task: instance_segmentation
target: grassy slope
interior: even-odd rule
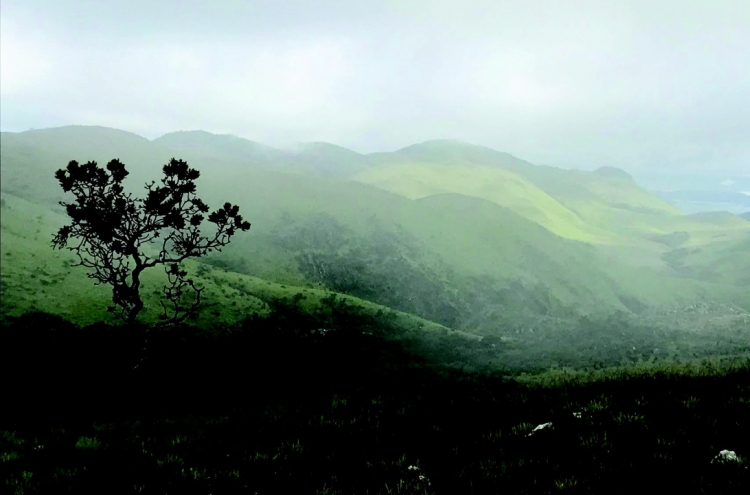
[[[550,287],[556,296],[569,303],[591,310],[609,308],[626,309],[621,303],[620,296],[635,298],[645,304],[676,304],[716,293],[718,298],[745,301],[744,296],[734,297],[735,290],[670,278],[648,270],[633,269],[615,259],[610,259],[583,243],[561,239],[509,209],[461,195],[443,195],[412,201],[367,186],[295,175],[282,175],[262,169],[206,178],[205,189],[226,191],[227,199],[245,205],[253,214],[257,228],[252,239],[236,243],[231,249],[242,252],[252,264],[255,257],[262,261],[263,276],[275,277],[270,267],[277,266],[279,272],[288,272],[293,261],[273,247],[274,233],[282,225],[285,212],[293,219],[304,219],[307,212],[323,212],[331,215],[360,235],[366,235],[372,224],[384,225],[390,230],[400,226],[420,240],[425,248],[437,254],[451,266],[464,273],[475,275],[492,275],[508,280],[519,279],[540,282]],[[232,184],[241,183],[244,177],[247,185],[241,190],[231,190]],[[268,257],[273,251],[275,259]]]
[[[0,181],[3,191],[37,201],[41,200],[50,203],[55,203],[63,198],[61,189],[54,177],[54,170],[65,167],[69,161],[76,160],[81,163],[94,159],[103,165],[113,158],[119,158],[132,168],[132,165],[151,168],[155,174],[170,157],[168,151],[159,150],[148,140],[134,134],[110,128],[83,126],[68,126],[52,129],[36,130],[19,133],[11,133],[3,132],[0,138],[0,160],[4,166],[0,170]]]
[[[664,276],[651,270],[632,268],[608,258],[593,246],[573,241],[551,242],[552,235],[541,227],[533,226],[507,209],[496,206],[490,202],[453,194],[445,194],[419,200],[444,219],[455,219],[454,224],[462,224],[463,232],[452,233],[446,230],[435,238],[446,244],[440,252],[450,252],[449,262],[489,274],[501,275],[506,268],[472,264],[487,257],[487,252],[495,252],[499,249],[512,251],[519,277],[527,276],[531,282],[536,273],[547,274],[534,280],[550,284],[554,294],[570,304],[578,304],[590,310],[597,306],[609,306],[625,309],[622,302],[632,298],[647,304],[666,305],[685,303],[708,293],[720,294],[719,299],[740,304],[744,307],[750,307],[750,297],[741,289]],[[572,290],[562,291],[561,286]],[[471,216],[471,223],[465,220]]]
[[[310,212],[330,214],[343,224],[350,227],[355,235],[366,235],[374,221],[388,230],[400,226],[409,232],[416,232],[419,240],[439,255],[450,259],[473,274],[489,272],[509,278],[530,277],[538,279],[553,287],[568,300],[572,300],[568,286],[573,286],[573,291],[582,290],[600,278],[602,274],[597,267],[586,267],[578,282],[567,281],[564,273],[552,271],[535,273],[535,265],[562,266],[552,261],[546,262],[530,254],[523,243],[489,245],[476,237],[478,229],[471,211],[464,209],[461,217],[454,216],[448,220],[435,215],[430,205],[417,202],[365,185],[271,170],[259,167],[220,166],[221,170],[206,158],[197,155],[191,163],[203,172],[198,190],[211,206],[227,200],[241,205],[246,216],[253,221],[252,239],[237,241],[228,249],[245,257],[252,273],[275,280],[298,285],[305,281],[297,274],[294,260],[275,245],[276,232],[291,218],[303,221]],[[105,160],[107,142],[95,143],[101,130],[97,129],[88,139],[78,138],[76,148],[71,143],[77,142],[68,136],[67,145],[61,152],[56,149],[59,134],[83,129],[53,129],[48,136],[36,135],[37,146],[26,161],[37,163],[35,176],[51,176],[55,168],[75,155]],[[171,150],[165,151],[146,141],[135,140],[128,155],[116,147],[111,154],[121,157],[132,172],[131,187],[141,178],[158,176],[152,163],[163,163],[162,156],[170,156]],[[502,227],[502,221],[494,224],[498,232],[511,232],[519,239],[540,229],[507,210],[502,219],[514,222],[512,228]],[[4,139],[4,171],[12,178],[19,167],[14,159],[14,142]],[[470,248],[475,239],[485,255],[468,260],[460,254]],[[543,243],[554,246],[543,255],[556,256],[555,244],[565,242],[549,234]],[[22,191],[28,197],[33,197],[41,191],[10,187],[11,192]],[[617,298],[609,291],[602,291],[617,308]],[[463,249],[457,249],[455,239],[461,239]],[[528,240],[525,246],[536,244],[538,240]],[[55,190],[55,185],[47,185],[44,190]],[[11,185],[22,182],[14,179]]]
[[[92,160],[104,165],[114,158],[120,159],[131,173],[124,185],[138,195],[142,194],[143,184],[160,178],[162,166],[173,157],[181,158],[191,162],[197,160],[209,165],[216,171],[241,166],[246,169],[248,164],[241,164],[237,161],[198,147],[184,150],[176,150],[167,146],[161,146],[138,135],[116,129],[96,126],[67,126],[55,128],[36,130],[18,133],[2,132],[1,137],[0,156],[3,166],[0,170],[0,183],[4,192],[37,202],[41,201],[52,206],[64,198],[58,183],[54,177],[54,172],[72,160],[82,163]]]
[[[565,208],[557,201],[525,179],[510,171],[497,168],[460,165],[436,165],[418,161],[370,167],[354,177],[355,180],[374,185],[413,199],[417,199],[444,193],[457,193],[489,200],[506,207],[539,224],[561,237],[590,242],[596,242],[606,234],[590,228],[573,213]]]
[[[288,159],[288,154],[269,146],[231,135],[218,135],[202,131],[180,131],[166,134],[154,140],[153,143],[159,147],[168,148],[184,153],[204,152],[213,156],[235,160],[239,159],[244,163],[256,165],[263,165],[275,162],[282,162]]]
[[[326,143],[311,143],[297,157],[296,169],[309,174],[348,176],[413,199],[451,192],[483,198],[507,207],[564,238],[580,240],[597,245],[608,262],[657,270],[670,275],[685,274],[684,270],[677,273],[665,259],[676,248],[702,249],[704,259],[701,263],[709,267],[722,263],[710,261],[711,252],[722,250],[723,243],[729,242],[741,245],[750,231],[738,218],[727,214],[682,215],[676,208],[637,185],[626,172],[609,167],[590,172],[536,166],[505,153],[456,141],[440,140],[413,145],[393,153],[376,153],[366,156]],[[708,268],[691,270],[693,275],[704,281],[736,283],[749,277],[745,270],[735,277],[717,278]],[[637,275],[624,270],[617,279],[652,278],[649,288],[659,282],[651,275]]]
[[[53,344],[30,338],[34,345],[18,346],[8,367],[20,378],[9,383],[8,398],[36,391],[9,411],[27,420],[0,428],[0,454],[7,473],[3,485],[20,492],[110,492],[131,485],[147,491],[244,491],[303,493],[394,493],[475,493],[576,491],[630,493],[652,489],[690,493],[746,493],[749,435],[740,426],[748,420],[748,368],[726,372],[710,365],[691,376],[644,365],[625,374],[614,372],[590,381],[568,372],[518,380],[530,386],[479,375],[431,375],[399,366],[380,382],[368,381],[362,367],[341,364],[343,353],[356,365],[365,358],[350,347],[323,360],[317,351],[290,356],[289,344],[259,350],[253,345],[231,349],[240,338],[222,346],[204,338],[190,341],[199,351],[197,360],[179,344],[153,350],[145,378],[116,381],[115,365],[99,370],[89,355],[73,360]],[[330,212],[361,233],[372,217],[404,226],[466,272],[510,272],[575,285],[613,278],[621,288],[630,283],[667,300],[673,297],[664,278],[611,265],[606,276],[590,269],[598,254],[593,247],[561,239],[508,209],[483,199],[445,193],[414,201],[364,186],[255,169],[250,172],[235,171],[205,175],[198,183],[216,201],[230,191],[255,224],[244,245],[273,261],[273,231],[283,220],[281,208],[298,218],[311,208]],[[109,296],[106,288],[93,288],[80,269],[68,269],[66,253],[51,251],[47,240],[64,219],[46,206],[3,193],[4,207],[0,216],[2,304],[17,313],[36,307],[84,323],[102,319]],[[207,286],[207,307],[201,323],[208,325],[264,309],[264,300],[302,293],[310,310],[330,292],[284,285],[214,269],[198,279]],[[721,250],[695,253],[742,261],[748,246],[724,239]],[[39,192],[4,160],[3,179],[26,194]],[[735,449],[743,464],[717,467],[710,459],[724,448]],[[729,217],[702,216],[688,221],[708,225],[709,237],[721,232]],[[445,328],[400,312],[401,326],[445,332]],[[258,399],[258,383],[269,382],[283,400]],[[608,289],[596,284],[581,296],[607,303]],[[554,428],[528,437],[535,425],[552,420]],[[382,307],[347,297],[354,304],[375,312]],[[45,411],[56,422],[48,425],[36,418]],[[155,271],[147,282],[157,288],[161,279]],[[102,408],[102,398],[112,397],[112,408]],[[197,162],[195,166],[207,171],[211,162]],[[326,364],[335,372],[320,379]],[[10,155],[3,135],[3,157]],[[696,290],[707,290],[707,284],[695,284]],[[730,272],[730,263],[716,269]]]
[[[2,282],[2,310],[12,315],[19,315],[29,311],[42,311],[61,316],[77,324],[88,324],[112,319],[105,309],[111,302],[111,289],[107,286],[94,286],[92,280],[87,278],[85,269],[69,267],[77,259],[66,250],[52,250],[49,241],[56,229],[65,223],[65,218],[43,206],[6,194],[0,222],[0,233],[2,240],[0,275]],[[332,292],[319,288],[289,286],[250,276],[208,267],[195,260],[187,260],[185,267],[200,286],[205,287],[202,308],[197,324],[203,326],[234,322],[249,314],[268,312],[268,302],[278,299],[291,299],[297,294],[304,295],[301,306],[312,311],[321,306],[321,300],[331,296]],[[159,292],[166,279],[162,271],[157,268],[144,272],[142,293],[147,307],[142,315],[144,321],[155,322],[160,311]],[[433,322],[394,310],[393,315],[401,328],[408,330],[421,330],[457,333]],[[390,309],[347,295],[337,295],[343,300],[371,314]]]
[[[396,152],[373,154],[378,165],[368,168],[353,178],[411,197],[421,197],[448,192],[456,192],[484,198],[512,209],[562,237],[587,241],[598,246],[607,258],[632,266],[640,266],[675,274],[663,257],[675,248],[699,246],[708,251],[719,249],[722,242],[739,242],[748,237],[750,230],[740,218],[727,213],[683,215],[678,210],[639,186],[623,171],[606,167],[593,172],[587,172],[535,166],[511,156],[481,147],[450,141],[433,141],[412,146]],[[716,280],[704,271],[694,271],[705,281]],[[682,239],[676,246],[666,241]]]
[[[731,240],[713,244],[710,249],[693,248],[684,251],[685,255],[680,257],[679,261],[687,272],[695,277],[720,283],[730,283],[750,287],[750,244],[750,239],[743,240]]]
[[[255,225],[252,237],[234,243],[226,252],[242,254],[254,273],[272,278],[286,276],[289,283],[301,283],[291,275],[294,264],[292,259],[275,245],[276,234],[285,222],[284,216],[302,224],[310,212],[329,214],[352,230],[353,236],[368,236],[376,225],[394,233],[400,227],[420,241],[424,249],[436,254],[460,273],[497,276],[507,280],[520,279],[540,282],[552,287],[555,294],[569,302],[575,301],[587,304],[580,295],[589,292],[589,287],[598,287],[600,302],[606,301],[605,307],[622,308],[612,288],[605,285],[606,276],[593,259],[586,245],[559,238],[510,210],[464,196],[451,195],[433,200],[412,201],[369,186],[261,170],[250,170],[208,177],[202,184],[209,200],[212,191],[220,191],[227,200],[244,205]],[[562,255],[587,261],[577,264],[575,271],[563,261]],[[246,183],[242,189],[232,189],[232,184]],[[447,200],[448,208],[440,204]],[[493,206],[490,211],[480,209]]]
[[[340,146],[323,142],[310,142],[302,144],[294,150],[294,163],[292,167],[295,171],[332,177],[348,177],[355,174],[370,165],[371,161],[369,157]]]
[[[369,165],[371,160],[366,156],[343,147],[323,142],[302,143],[290,150],[281,150],[242,138],[230,135],[218,135],[202,131],[181,131],[167,134],[154,140],[153,143],[160,147],[169,148],[179,155],[194,156],[199,153],[248,165],[265,166],[275,169],[332,177],[348,177]]]
[[[290,223],[304,224],[311,214],[329,214],[350,230],[352,236],[366,238],[375,226],[394,233],[402,229],[414,236],[425,251],[444,260],[454,269],[468,275],[494,275],[507,283],[515,279],[538,282],[546,286],[564,302],[601,311],[624,308],[621,297],[634,298],[642,303],[673,304],[700,297],[742,300],[734,289],[669,278],[643,270],[631,270],[623,262],[636,251],[632,249],[596,253],[583,243],[571,242],[551,234],[513,211],[459,195],[438,195],[416,201],[361,183],[316,177],[243,164],[224,158],[215,158],[201,148],[179,154],[202,172],[198,191],[212,207],[226,200],[242,205],[243,212],[253,223],[250,237],[233,242],[226,252],[245,258],[248,273],[286,284],[305,285],[291,254],[278,247],[277,233]],[[119,156],[132,172],[128,180],[132,188],[159,176],[158,169],[176,152],[131,134],[106,128],[70,127],[18,134],[3,134],[3,190],[47,203],[56,198],[59,187],[51,178],[54,170],[73,158],[83,161],[94,158],[104,162],[113,156]],[[507,155],[489,150],[489,154],[508,166],[523,167],[531,166]],[[648,241],[649,256],[654,259],[671,249],[657,242]],[[550,198],[516,175],[529,197]],[[698,223],[714,235],[721,234],[723,226],[701,219]],[[655,218],[686,218],[666,213]],[[496,169],[498,179],[511,172]],[[373,156],[372,162],[387,160]],[[461,185],[458,175],[453,181]]]

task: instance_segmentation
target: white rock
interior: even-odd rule
[[[530,436],[540,431],[547,429],[551,429],[552,428],[552,424],[553,423],[549,422],[547,423],[541,424],[535,427],[527,436]]]
[[[729,463],[738,463],[740,462],[738,457],[734,451],[722,450],[718,455],[713,458],[712,463],[718,463],[722,464]]]

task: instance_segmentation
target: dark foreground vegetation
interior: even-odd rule
[[[329,313],[304,314],[289,304],[276,304],[269,317],[253,317],[230,328],[200,329],[187,326],[151,332],[143,352],[144,328],[100,324],[81,328],[44,313],[4,318],[0,337],[3,404],[0,420],[0,490],[12,493],[176,493],[443,494],[500,493],[748,493],[750,489],[750,365],[747,360],[705,362],[689,371],[646,363],[634,369],[564,377],[563,373],[529,376],[462,370],[445,365],[439,345],[421,348],[396,337],[387,320],[353,314],[331,304]],[[711,462],[724,449],[737,452],[737,462]],[[549,422],[553,426],[532,432],[537,425]]]

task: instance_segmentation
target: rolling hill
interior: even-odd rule
[[[593,242],[607,234],[591,228],[572,212],[524,178],[510,171],[500,168],[435,164],[419,162],[410,162],[394,165],[383,165],[367,168],[353,179],[376,186],[396,193],[411,199],[420,199],[438,194],[457,193],[486,199],[502,206],[507,207],[564,238]]]
[[[454,192],[484,198],[511,209],[562,237],[583,241],[596,245],[611,258],[630,265],[664,269],[663,256],[670,250],[659,241],[684,234],[687,245],[704,245],[729,239],[742,240],[750,233],[737,217],[726,213],[723,220],[683,214],[673,206],[636,184],[630,176],[622,170],[606,167],[590,172],[533,165],[510,155],[479,146],[453,141],[440,140],[422,143],[395,152],[374,154],[377,165],[368,168],[352,178],[413,198],[419,198],[441,193]]]
[[[263,165],[267,166],[284,164],[289,158],[289,154],[269,146],[232,135],[218,135],[203,131],[179,131],[166,134],[152,141],[154,145],[163,148],[167,148],[180,154],[203,153],[208,156],[242,162],[247,165]]]
[[[194,156],[198,153],[210,158],[219,158],[248,166],[262,166],[274,169],[331,177],[346,177],[354,174],[370,164],[370,159],[366,156],[343,147],[323,142],[301,143],[291,149],[285,150],[278,149],[232,135],[217,135],[202,131],[182,131],[165,134],[152,142],[160,147],[165,147],[180,155]]]
[[[319,175],[329,177],[347,178],[357,173],[371,164],[371,158],[367,155],[361,154],[346,148],[325,142],[302,143],[290,151],[293,155],[294,163],[289,166],[291,170],[312,175]]]
[[[325,143],[307,144],[294,151],[282,151],[238,138],[199,132],[173,133],[152,141],[115,129],[75,126],[2,135],[2,194],[12,209],[14,201],[26,200],[33,217],[53,214],[61,195],[52,174],[72,159],[106,161],[119,157],[131,172],[128,187],[137,193],[144,182],[159,178],[161,166],[173,155],[186,159],[201,172],[197,193],[212,206],[228,201],[241,205],[243,213],[253,224],[250,234],[233,242],[224,252],[205,261],[251,278],[253,287],[274,284],[309,290],[330,289],[431,320],[444,326],[487,334],[502,325],[544,315],[599,315],[681,305],[700,300],[750,307],[747,285],[749,267],[742,264],[728,277],[729,266],[747,252],[748,222],[731,215],[684,215],[644,190],[618,169],[581,172],[539,167],[497,151],[450,141],[428,142],[391,153],[363,155]],[[18,278],[28,274],[30,252],[41,257],[47,246],[45,242],[24,255],[20,247],[2,263],[3,287],[21,287]],[[20,246],[31,240],[20,219],[3,213],[3,239]],[[701,249],[685,255],[679,249]]]
[[[66,223],[67,218],[43,206],[5,193],[2,197],[2,220],[0,224],[2,239],[2,286],[2,312],[11,315],[18,315],[31,311],[41,311],[61,316],[74,323],[82,325],[112,320],[105,308],[111,303],[111,288],[104,286],[94,286],[83,270],[70,268],[78,260],[66,250],[51,250],[49,241],[58,228]],[[323,300],[331,296],[331,292],[322,288],[289,286],[250,276],[218,269],[195,260],[187,260],[184,265],[199,286],[205,287],[204,300],[197,324],[206,327],[234,322],[253,313],[268,313],[270,302],[302,296],[301,306],[311,311],[321,306]],[[342,300],[363,310],[368,314],[387,311],[394,317],[399,327],[408,331],[420,330],[455,333],[445,327],[416,316],[396,311],[348,295],[338,295]],[[145,312],[141,315],[144,322],[156,322],[160,311],[158,301],[160,287],[167,281],[163,271],[156,269],[143,272]]]

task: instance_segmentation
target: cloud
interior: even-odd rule
[[[2,24],[0,31],[0,57],[2,61],[0,68],[1,81],[0,90],[3,99],[43,92],[50,89],[50,82],[58,72],[60,67],[54,49],[48,41],[41,37],[26,37],[17,26]]]
[[[231,133],[270,143],[324,140],[366,151],[393,149],[426,139],[451,137],[507,151],[538,163],[591,168],[606,164],[639,170],[749,174],[750,147],[745,134],[750,125],[750,67],[744,62],[745,46],[750,46],[750,11],[731,1],[622,1],[531,1],[527,2],[416,0],[411,2],[218,0],[211,2],[67,1],[4,0],[2,7],[1,125],[4,131],[67,124],[100,124],[123,128],[151,137],[177,129],[198,129]]]

